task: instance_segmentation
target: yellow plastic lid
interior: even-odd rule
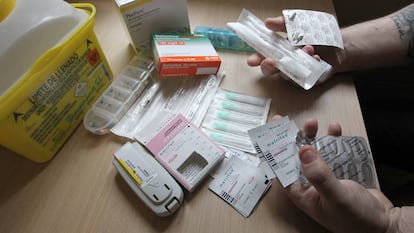
[[[1,22],[11,13],[14,8],[16,4],[16,0],[0,0],[0,22]]]

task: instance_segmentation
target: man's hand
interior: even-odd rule
[[[393,205],[379,190],[373,189],[367,189],[352,180],[338,180],[330,170],[326,163],[317,151],[311,145],[305,145],[299,149],[299,155],[304,175],[312,185],[305,187],[298,181],[288,186],[285,190],[290,199],[294,202],[296,206],[322,225],[333,232],[385,232],[391,228],[391,215],[393,215]],[[318,123],[315,119],[311,119],[305,122],[303,131],[307,137],[313,137],[317,134]],[[341,136],[341,127],[338,123],[329,125],[328,134],[334,136]],[[277,115],[274,119],[280,118]]]
[[[316,47],[309,45],[305,45],[302,49],[307,53],[312,56],[319,61],[323,57],[327,62],[333,66],[335,70],[341,69],[341,62],[340,62],[343,58],[343,53],[331,47],[326,47],[322,46]],[[279,71],[276,67],[276,61],[273,59],[263,57],[261,54],[255,53],[248,57],[247,62],[248,66],[260,66],[262,73],[266,76],[271,75]],[[264,23],[266,27],[275,32],[286,32],[286,28],[284,18],[283,16],[279,16],[272,18],[267,18]],[[287,77],[283,76],[285,79],[289,79]]]

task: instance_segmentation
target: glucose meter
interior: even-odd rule
[[[167,216],[173,214],[181,205],[184,195],[182,189],[170,174],[139,144],[136,142],[132,143],[128,143],[125,144],[114,154],[115,158],[112,163],[126,182],[139,198],[156,214],[160,216]]]

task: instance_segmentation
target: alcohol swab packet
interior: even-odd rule
[[[263,171],[256,167],[243,161],[239,158],[235,156],[231,156],[221,168],[218,174],[216,174],[214,180],[209,184],[209,189],[218,195],[243,216],[246,217],[250,216],[252,212],[264,194],[271,186],[271,181],[268,179]]]
[[[248,131],[249,136],[252,142],[257,153],[257,155],[261,161],[263,166],[262,166],[267,175],[269,179],[273,179],[277,177],[276,176],[273,170],[267,161],[263,152],[257,142],[258,141],[263,137],[267,135],[272,133],[272,131],[285,124],[289,122],[289,118],[287,116],[275,121],[271,121],[268,123],[257,127]]]
[[[298,148],[295,140],[298,130],[294,122],[285,117],[280,120],[272,121],[265,125],[256,128],[249,131],[249,134],[253,142],[255,143],[257,152],[263,156],[283,187],[285,187],[298,180],[300,171],[300,163],[298,155]]]

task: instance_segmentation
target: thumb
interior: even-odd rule
[[[286,32],[286,27],[285,23],[284,18],[283,16],[280,16],[272,18],[267,18],[265,21],[265,23],[266,27],[276,32]]]
[[[326,163],[322,158],[318,152],[311,146],[307,145],[301,147],[299,151],[299,156],[301,161],[303,172],[305,176],[309,181],[318,191],[320,195],[328,199],[337,197],[337,195],[341,195],[343,187],[341,185],[339,181],[330,170]]]

